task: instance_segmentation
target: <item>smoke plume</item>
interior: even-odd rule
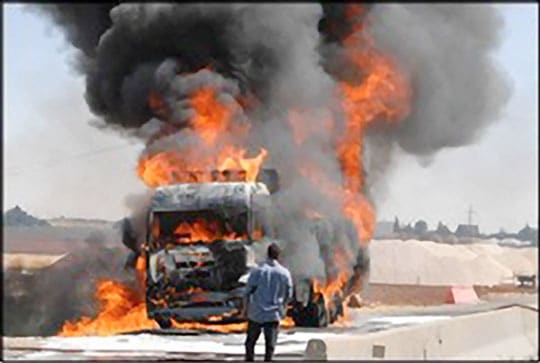
[[[283,217],[280,223],[281,238],[290,242],[286,247],[288,263],[299,275],[306,268],[316,266],[320,274],[328,275],[337,259],[322,261],[310,234],[300,221],[306,210],[329,216],[347,215],[359,230],[372,231],[374,219],[367,205],[373,185],[381,182],[395,152],[401,150],[423,157],[433,155],[445,148],[471,144],[497,118],[509,97],[509,83],[490,58],[499,43],[502,20],[491,5],[378,4],[367,6],[340,4],[159,4],[113,3],[44,5],[39,8],[64,30],[67,39],[77,50],[77,68],[86,78],[86,99],[91,110],[103,120],[103,126],[133,131],[148,145],[140,158],[150,157],[162,151],[178,150],[188,160],[191,150],[197,150],[197,158],[216,151],[225,144],[241,145],[252,152],[264,146],[271,158],[264,165],[277,168],[283,187],[275,198]],[[193,101],[194,93],[210,88],[215,98],[230,114],[232,126],[216,124],[205,151],[190,131],[199,112]],[[356,237],[351,235],[348,227],[336,222],[327,227],[333,244],[321,247],[354,257],[360,248]],[[336,194],[324,185],[347,185],[347,193]],[[316,184],[307,175],[314,171],[319,176]],[[369,99],[363,94],[374,91]],[[362,215],[353,218],[359,208]],[[351,267],[355,262],[353,257],[348,262]]]
[[[493,59],[493,53],[500,43],[503,20],[494,7],[482,4],[468,4],[461,6],[437,4],[378,4],[371,12],[371,29],[379,47],[391,53],[412,78],[414,90],[414,105],[410,116],[400,124],[395,137],[400,146],[407,152],[424,156],[433,154],[444,148],[467,145],[477,141],[488,126],[498,120],[510,96],[511,85]]]

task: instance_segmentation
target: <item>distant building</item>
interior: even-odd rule
[[[374,234],[374,238],[391,238],[393,234],[393,228],[394,222],[386,221],[379,221],[381,222],[377,222],[376,227]]]
[[[521,240],[522,241],[530,241],[537,246],[538,242],[538,230],[533,228],[532,228],[527,224],[525,227],[520,230],[517,234],[517,239]]]
[[[455,234],[458,238],[467,237],[478,237],[480,236],[479,229],[478,225],[463,224],[459,224],[457,228]]]
[[[436,233],[441,236],[448,236],[452,234],[448,227],[441,222],[439,222],[436,231]]]
[[[418,220],[415,224],[414,227],[414,231],[417,236],[420,237],[424,235],[428,232],[428,227],[427,222],[426,222],[422,220]]]
[[[400,232],[408,236],[414,235],[415,232],[413,227],[409,224],[400,229]]]

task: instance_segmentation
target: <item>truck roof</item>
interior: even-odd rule
[[[185,183],[169,185],[156,188],[152,201],[151,208],[155,211],[171,211],[212,210],[218,208],[231,208],[246,209],[250,207],[254,200],[258,201],[269,198],[270,194],[267,187],[264,183],[256,182],[209,182],[205,183]]]

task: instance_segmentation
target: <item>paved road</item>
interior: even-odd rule
[[[104,337],[75,337],[71,338],[55,337],[4,337],[4,359],[45,360],[63,360],[67,359],[88,360],[126,360],[131,359],[160,360],[237,360],[243,358],[244,346],[243,348],[244,334],[179,334],[160,334],[145,332],[144,333]],[[361,333],[365,334],[413,324],[424,324],[435,320],[448,319],[456,316],[501,308],[513,304],[527,305],[538,310],[538,294],[533,295],[498,297],[493,300],[472,305],[447,305],[423,307],[389,307],[378,309],[360,309],[351,311],[351,320],[346,326],[334,326],[324,329],[315,329],[299,328],[281,331],[276,352],[276,359],[301,359],[307,343],[310,339]],[[262,335],[256,348],[256,354],[262,356],[264,349],[264,341]]]
[[[146,332],[140,334],[112,336],[108,337],[74,337],[70,338],[58,337],[16,337],[4,338],[4,359],[40,360],[45,359],[137,359],[178,359],[213,360],[242,359],[244,351],[244,334],[216,334],[184,335],[177,332],[173,334],[153,333]],[[355,313],[350,326],[336,327],[331,327],[324,329],[311,329],[307,328],[282,330],[279,337],[276,355],[276,359],[301,359],[307,343],[310,339],[334,336],[341,336],[353,333],[377,331],[405,325],[422,323],[448,317],[422,315],[394,317],[380,316],[364,317]],[[264,352],[264,340],[262,335],[256,347],[256,354],[262,356]]]

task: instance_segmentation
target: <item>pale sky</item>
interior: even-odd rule
[[[118,220],[128,212],[123,199],[127,194],[141,192],[145,187],[135,174],[137,156],[142,147],[115,134],[96,129],[87,124],[93,117],[84,100],[84,80],[71,69],[72,52],[58,29],[47,19],[25,10],[18,4],[4,5],[4,192],[4,211],[17,204],[35,216],[49,218],[61,216]],[[502,118],[474,145],[440,152],[429,167],[422,167],[413,156],[400,156],[394,170],[389,174],[386,198],[378,203],[378,220],[391,220],[397,215],[404,223],[423,218],[433,228],[440,219],[454,229],[457,224],[466,222],[468,208],[471,204],[476,212],[473,218],[483,232],[496,232],[502,227],[513,232],[528,223],[533,226],[538,224],[538,4],[497,4],[505,20],[503,43],[494,58],[513,81],[513,96]]]

